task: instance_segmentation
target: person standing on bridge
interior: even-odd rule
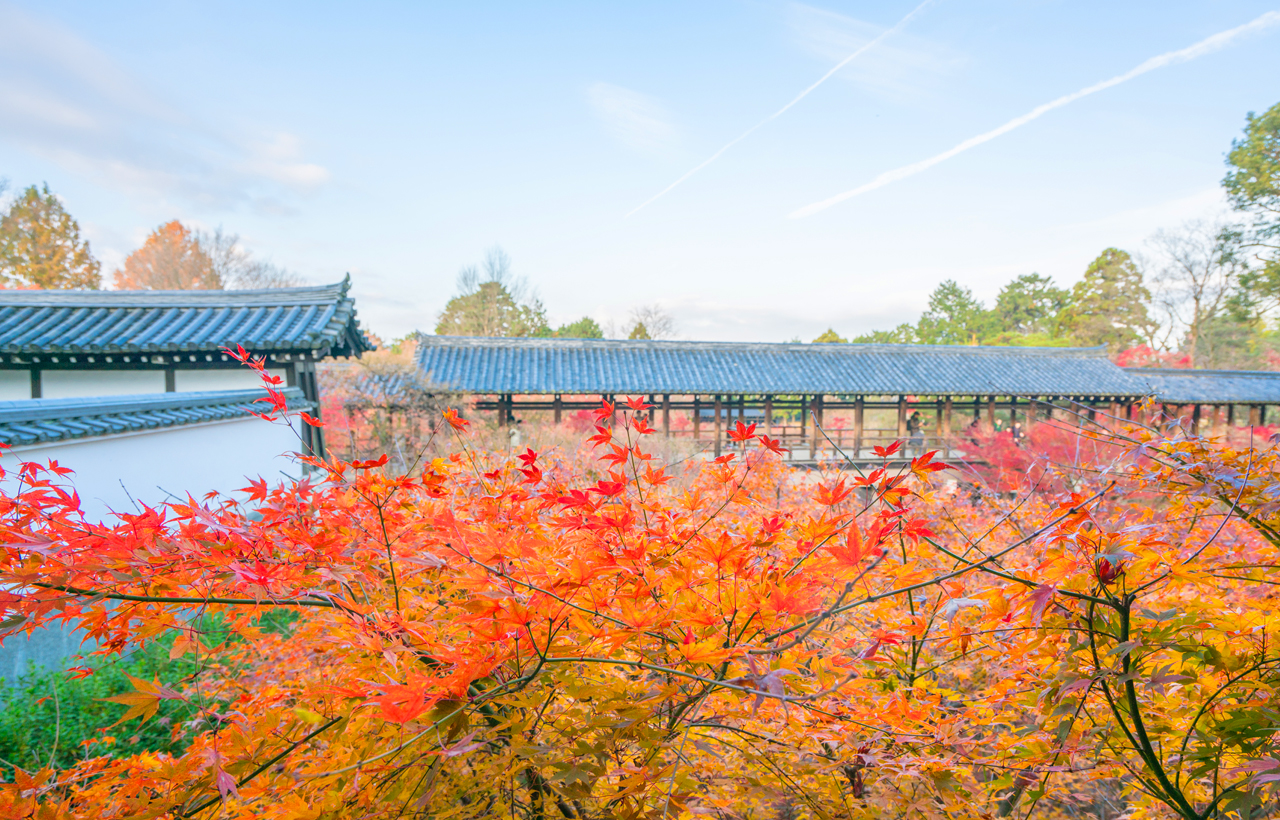
[[[907,451],[908,457],[923,455],[924,447],[923,421],[918,410],[911,414],[907,421],[908,442]]]

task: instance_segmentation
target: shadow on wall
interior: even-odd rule
[[[42,628],[29,635],[16,635],[8,637],[0,646],[0,684],[13,685],[32,665],[46,669],[64,669],[71,665],[70,661],[74,656],[87,653],[95,649],[95,644],[85,642],[85,631],[67,628]]]

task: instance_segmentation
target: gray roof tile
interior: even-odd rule
[[[181,425],[206,421],[227,420],[249,416],[251,411],[263,411],[265,405],[254,403],[267,395],[264,390],[248,390],[187,392],[60,399],[40,399],[0,402],[0,442],[10,446],[28,445]],[[309,409],[313,407],[298,388],[284,388],[289,409]]]
[[[359,327],[348,279],[330,286],[230,291],[0,291],[0,353],[142,352],[213,351],[240,345],[255,352],[304,352],[316,355],[357,356],[373,347]]]
[[[1232,371],[1146,368],[1126,368],[1127,372],[1140,381],[1159,399],[1172,404],[1217,403],[1266,404],[1280,404],[1280,373],[1263,371]]]
[[[420,338],[418,365],[431,381],[452,389],[481,394],[565,394],[732,393],[759,394],[895,395],[1142,396],[1149,388],[1109,361],[1103,348],[1054,348],[890,345],[591,340],[428,336]]]

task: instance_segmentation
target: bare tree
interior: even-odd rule
[[[1247,266],[1240,250],[1240,232],[1229,226],[1197,220],[1186,223],[1175,231],[1160,230],[1150,241],[1156,251],[1158,271],[1154,279],[1158,289],[1154,301],[1168,316],[1171,329],[1185,331],[1185,345],[1192,362],[1198,364],[1214,357],[1204,348],[1209,327],[1226,313],[1228,302]]]
[[[195,237],[198,244],[211,260],[214,271],[226,289],[262,289],[296,287],[307,283],[299,274],[269,262],[253,258],[250,252],[241,245],[239,234],[225,233],[220,226],[213,232],[197,232]]]
[[[630,318],[624,332],[628,339],[651,339],[658,340],[675,338],[677,334],[675,324],[672,318],[663,308],[656,304],[639,306],[631,311]]]

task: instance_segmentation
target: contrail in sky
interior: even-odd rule
[[[707,159],[686,173],[670,185],[628,213],[628,218],[663,196],[716,160],[730,148],[763,126],[780,116],[852,61],[904,27],[911,20],[936,0],[924,0],[896,24],[854,51],[776,112],[747,130],[724,146]]]
[[[793,219],[807,217],[841,202],[914,175],[970,149],[1016,129],[1049,112],[1089,95],[1120,84],[1154,70],[1194,59],[1226,47],[1242,35],[1280,24],[1280,12],[1270,11],[1243,25],[1210,36],[1188,47],[1153,57],[1127,72],[1051,101],[992,130],[971,138],[942,153],[918,162],[885,172],[866,184],[796,210],[788,216]]]

